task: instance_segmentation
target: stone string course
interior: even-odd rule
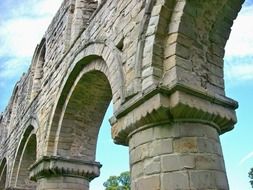
[[[165,0],[64,0],[62,4],[35,50],[29,69],[16,84],[8,105],[0,115],[0,189],[36,189],[40,190],[73,189],[88,190],[90,181],[99,175],[100,164],[95,160],[97,137],[106,110],[111,100],[113,105],[113,115],[110,120],[112,127],[112,137],[116,143],[129,146],[130,164],[132,183],[131,190],[187,190],[200,189],[225,190],[229,189],[219,135],[232,129],[236,121],[235,109],[238,107],[237,102],[225,96],[223,69],[224,48],[229,36],[233,22],[241,8],[243,0],[215,0],[209,1]]]

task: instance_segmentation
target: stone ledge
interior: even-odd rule
[[[128,144],[126,137],[134,131],[143,128],[148,128],[158,124],[167,123],[183,122],[192,123],[200,123],[207,124],[217,129],[220,135],[221,134],[232,129],[237,121],[235,113],[235,110],[238,106],[237,102],[227,97],[219,97],[213,96],[207,92],[205,93],[185,86],[178,83],[171,88],[157,88],[152,90],[141,98],[127,104],[120,109],[110,121],[112,126],[112,132],[115,142],[119,144]]]
[[[30,172],[30,179],[34,181],[37,181],[38,179],[52,177],[52,176],[56,177],[58,176],[71,177],[82,178],[87,180],[90,181],[100,175],[100,168],[103,166],[98,162],[86,161],[74,159],[69,159],[56,156],[44,156],[29,168]]]
[[[145,102],[148,99],[159,93],[163,94],[170,95],[177,91],[180,91],[190,95],[194,95],[194,96],[211,102],[215,104],[230,108],[234,110],[238,108],[238,102],[230,98],[226,97],[216,96],[210,93],[201,91],[184,85],[179,83],[175,84],[170,88],[166,87],[158,87],[154,86],[145,93],[138,97],[131,99],[131,101],[127,102],[123,105],[122,105],[120,109],[116,110],[115,114],[116,118],[123,116],[130,112],[138,106]],[[115,118],[111,118],[112,121]]]

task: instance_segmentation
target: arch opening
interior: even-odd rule
[[[13,94],[11,98],[10,103],[8,110],[8,116],[7,125],[9,125],[8,131],[8,135],[10,135],[15,127],[14,125],[15,125],[14,123],[17,116],[17,110],[19,103],[19,92],[20,90],[19,83],[17,83],[13,91]]]
[[[110,131],[111,126],[109,122],[109,117],[110,119],[113,114],[113,110],[112,101],[108,108],[104,117],[98,136],[96,152],[96,160],[100,162],[103,166],[100,169],[100,176],[91,181],[90,186],[90,190],[105,189],[104,183],[111,177],[109,176],[120,176],[121,173],[128,171],[130,171],[129,164],[129,148],[126,146],[121,146],[117,144],[116,145],[111,137],[111,129]]]
[[[44,74],[43,69],[45,63],[46,53],[46,40],[44,37],[41,42],[36,51],[34,60],[35,62],[35,67],[33,79],[32,92],[32,99],[37,95],[41,88],[42,84],[42,79]]]
[[[117,72],[111,73],[106,63],[102,57],[94,55],[89,56],[80,56],[69,73],[65,78],[60,92],[58,96],[58,100],[52,116],[52,122],[48,131],[47,147],[47,153],[49,161],[54,160],[56,164],[65,163],[65,165],[61,165],[61,171],[57,170],[57,176],[62,176],[62,171],[65,172],[64,176],[73,176],[73,174],[82,178],[88,178],[87,185],[90,185],[90,181],[96,177],[100,176],[100,171],[101,163],[94,161],[97,159],[104,161],[104,159],[97,155],[97,149],[99,136],[102,123],[111,101],[113,103],[109,109],[112,114],[112,106],[115,110],[115,105],[121,96],[120,92],[121,88],[121,78],[118,78]],[[108,130],[108,127],[103,127],[103,130],[107,130],[107,139],[111,140],[111,130]],[[101,182],[95,181],[101,185],[105,181],[110,174],[106,174],[103,178],[99,178]],[[79,170],[68,170],[68,164],[73,164]],[[93,168],[89,170],[81,168],[86,165]],[[113,141],[111,141],[110,147],[113,143]],[[83,165],[78,165],[78,163],[82,163]],[[46,182],[51,179],[47,178]],[[39,186],[42,182],[38,182]],[[92,171],[92,175],[89,173]]]
[[[16,160],[14,166],[12,176],[12,183],[14,183],[15,188],[28,189],[35,190],[36,188],[36,183],[30,180],[29,177],[30,172],[29,169],[31,165],[35,163],[36,159],[36,154],[37,144],[36,135],[32,133],[28,134],[27,138],[27,134],[29,130],[27,130],[22,141],[21,142],[18,152],[16,156]]]
[[[30,127],[29,125],[23,135],[22,139],[19,144],[18,149],[15,156],[15,159],[12,171],[11,176],[10,182],[11,186],[15,186],[17,175],[18,177],[19,164],[22,158],[21,157],[28,139],[34,129],[34,127],[30,125]]]
[[[112,94],[110,84],[106,76],[102,72],[98,71],[90,71],[82,76],[76,85],[70,97],[68,102],[64,113],[62,119],[57,142],[56,147],[56,154],[63,157],[78,159],[88,161],[95,161],[96,146],[97,142],[98,133],[104,117],[106,111],[112,98]]]
[[[128,148],[124,149],[114,144],[111,138],[110,124],[108,122],[108,118],[113,114],[112,95],[112,91],[111,82],[106,69],[101,69],[101,67],[96,67],[85,72],[86,68],[83,69],[72,84],[68,93],[63,91],[62,96],[65,96],[65,103],[63,103],[63,98],[60,97],[61,105],[63,104],[62,113],[55,115],[60,118],[59,120],[58,129],[56,133],[54,155],[70,159],[85,161],[91,163],[98,163],[95,161],[101,161],[106,163],[102,168],[102,174],[97,180],[93,180],[89,185],[91,189],[103,188],[103,183],[108,179],[110,175],[113,175],[111,168],[115,168],[124,162],[125,164],[125,171],[129,170],[129,161]],[[119,174],[123,172],[119,169],[114,170],[115,174]],[[120,160],[122,161],[116,161],[119,159],[118,155],[122,155],[125,157]],[[88,66],[90,66],[94,63],[100,62],[95,61]],[[108,154],[105,156],[101,156],[101,154]],[[107,163],[114,163],[113,166]],[[103,61],[99,63],[105,64]],[[115,153],[109,153],[115,151]]]
[[[1,163],[0,168],[0,189],[5,189],[6,185],[6,181],[7,177],[6,178],[7,172],[7,163],[6,158],[4,158]]]

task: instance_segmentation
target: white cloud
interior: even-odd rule
[[[253,152],[251,152],[245,156],[240,160],[239,165],[242,165],[243,164],[250,159],[253,158]]]
[[[253,19],[253,4],[247,3],[242,9],[234,23],[231,34],[226,46],[225,63],[225,78],[229,85],[237,85],[247,81],[253,81],[253,37],[252,33],[253,29],[253,24],[249,22]]]
[[[11,0],[14,1],[11,3],[16,3],[14,6],[15,6],[13,9],[9,10],[9,17],[16,17],[23,16],[21,17],[28,16],[37,16],[35,17],[42,16],[52,16],[55,14],[63,0],[40,0],[42,1],[34,0],[29,0],[17,2],[15,0]],[[13,7],[13,5],[8,5],[11,6]]]
[[[249,5],[251,6],[244,6],[238,16],[233,25],[231,34],[226,46],[226,55],[227,57],[236,56],[244,56],[253,55],[253,47],[252,45],[253,41],[253,37],[252,33],[253,29],[253,24],[249,22],[253,20],[253,5]]]
[[[242,82],[249,81],[253,80],[253,57],[238,57],[240,58],[229,59],[225,60],[225,79],[228,80],[235,82]]]
[[[37,43],[39,43],[51,20],[53,15],[55,14],[62,0],[53,0],[55,1],[47,0],[41,1],[40,0],[38,4],[35,0],[30,0],[25,3],[20,5],[14,13],[10,15],[10,19],[1,24],[0,25],[0,37],[1,41],[0,52],[0,56],[4,56],[27,57],[31,57],[35,48]]]
[[[8,21],[2,25],[0,27],[0,38],[4,40],[2,40],[2,44],[0,48],[0,56],[4,57],[6,56],[11,57],[9,56],[14,56],[18,58],[21,57],[31,57],[37,44],[43,36],[45,29],[48,24],[48,18],[39,18],[35,19],[29,18],[16,18],[18,19],[13,19]]]
[[[17,76],[17,72],[19,76],[28,66],[29,65],[29,61],[26,59],[19,59],[13,58],[15,59],[9,59],[9,60],[2,63],[0,69],[0,79],[2,79],[1,85],[3,86],[3,79],[6,80],[13,78]]]
[[[32,57],[37,44],[39,43],[47,29],[47,28],[56,12],[63,0],[41,0],[39,1],[35,0],[15,1],[17,0],[2,1],[0,0],[0,9],[5,11],[1,11],[0,18],[0,87],[1,91],[4,91],[4,95],[0,94],[1,98],[0,103],[0,109],[3,110],[8,101],[6,94],[11,93],[11,89],[16,81],[16,80],[20,78],[23,72],[26,72],[31,62]]]
[[[61,0],[45,0],[41,1],[33,0],[35,1],[34,4],[34,12],[39,13],[41,15],[43,15],[50,16],[50,17],[55,14],[58,9],[60,5],[63,1]]]
[[[23,72],[27,70],[28,65],[29,65],[36,46],[42,38],[47,28],[60,5],[63,0],[42,0],[38,2],[37,0],[28,0],[16,5],[7,5],[13,7],[4,13],[7,19],[0,22],[0,60],[2,60],[0,69],[0,77],[15,78]],[[1,7],[1,1],[0,4]]]

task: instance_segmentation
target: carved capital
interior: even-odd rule
[[[100,169],[102,166],[100,163],[96,162],[89,161],[85,161],[73,159],[69,159],[56,156],[44,156],[33,165],[30,168],[30,179],[36,181],[42,178],[46,178],[54,176],[55,177],[59,176],[70,177],[82,178],[87,180],[90,181],[99,176],[100,174]]]
[[[232,129],[237,120],[236,117],[235,110],[238,106],[237,102],[227,97],[218,97],[185,86],[177,84],[171,88],[158,88],[151,91],[141,98],[122,106],[122,109],[115,113],[115,117],[110,120],[112,127],[112,132],[115,142],[119,144],[128,144],[128,140],[129,136],[133,131],[140,130],[144,128],[152,127],[153,125],[158,126],[161,124],[166,124],[178,122],[205,123],[217,129],[217,131],[221,134]]]

